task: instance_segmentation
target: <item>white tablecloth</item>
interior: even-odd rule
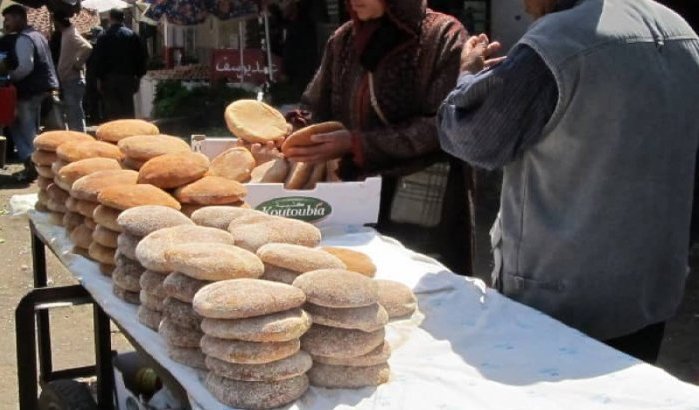
[[[390,382],[377,388],[354,390],[332,390],[312,387],[291,409],[466,409],[521,410],[666,409],[699,409],[699,388],[679,381],[661,369],[645,364],[595,341],[541,313],[512,301],[485,287],[483,283],[451,274],[434,260],[413,252],[365,227],[324,230],[324,244],[352,248],[370,254],[378,267],[377,277],[399,281],[413,287],[419,299],[419,311],[411,319],[391,323],[387,328],[387,337],[394,349],[390,362],[392,373]],[[111,318],[127,331],[187,389],[192,407],[209,410],[224,409],[201,384],[203,374],[174,362],[167,357],[165,346],[158,334],[138,323],[135,307],[112,296],[111,281],[100,274],[95,263],[71,252],[72,246],[63,228],[50,225],[46,215],[31,211],[30,217],[66,266],[80,281]]]

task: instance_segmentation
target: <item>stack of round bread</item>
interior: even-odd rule
[[[95,141],[90,135],[78,132],[70,131],[49,131],[39,135],[34,139],[33,143],[35,150],[31,157],[31,159],[34,164],[39,175],[37,182],[39,189],[39,198],[35,209],[41,211],[50,211],[49,206],[50,196],[48,193],[48,187],[53,184],[54,174],[51,168],[54,162],[58,160],[56,152],[59,146],[64,143],[71,141]],[[57,214],[55,219],[59,219]]]
[[[100,190],[97,196],[98,203],[84,202],[94,207],[92,213],[96,227],[95,232],[103,236],[103,240],[93,242],[90,247],[90,256],[103,265],[103,272],[107,272],[110,259],[115,266],[116,261],[115,257],[116,251],[119,247],[119,233],[123,232],[116,219],[122,211],[132,208],[145,205],[158,205],[179,210],[180,204],[167,193],[151,185],[143,184],[136,184],[131,180],[132,183],[111,185]],[[97,226],[102,228],[97,232]],[[104,246],[108,244],[112,246]]]
[[[264,213],[243,207],[223,206],[207,206],[194,211],[191,216],[192,221],[197,225],[215,228],[225,230],[227,231],[232,221],[239,218],[255,215],[260,216],[267,216]]]
[[[206,357],[205,364],[210,371],[206,380],[207,387],[218,400],[230,407],[262,409],[275,408],[292,402],[302,396],[309,386],[306,374],[312,366],[312,360],[308,353],[300,350],[300,338],[311,326],[311,319],[301,308],[306,299],[303,291],[288,285],[263,280],[247,279],[235,279],[214,283],[203,288],[194,296],[194,310],[204,318],[201,327],[205,335],[201,341],[201,348]]]
[[[192,302],[197,291],[210,283],[224,280],[244,278],[259,278],[264,270],[263,264],[255,254],[228,243],[182,243],[172,245],[166,249],[164,256],[173,271],[166,279],[163,286],[167,297],[163,304],[163,318],[159,331],[167,343],[172,358],[192,367],[204,368],[204,357],[200,350],[199,341],[203,335],[200,329],[201,318],[193,309]],[[223,231],[218,231],[219,236],[228,235]]]
[[[265,268],[263,279],[273,281],[290,284],[300,275],[307,272],[323,269],[346,269],[346,265],[338,258],[320,249],[314,249],[298,245],[274,243],[270,243],[259,248],[257,252],[258,257],[264,262]]]
[[[165,297],[162,287],[162,279],[154,284],[146,278],[153,273],[144,268],[136,257],[136,247],[141,239],[151,233],[164,228],[183,225],[192,225],[191,221],[180,212],[170,207],[159,205],[144,205],[127,209],[119,213],[101,205],[98,211],[105,215],[104,223],[114,224],[120,233],[117,238],[116,263],[117,267],[112,276],[115,295],[132,304],[141,304],[140,294],[145,287],[150,295],[160,299]],[[163,274],[157,274],[158,279]],[[152,327],[157,328],[157,322]]]
[[[180,245],[221,244],[233,245],[234,241],[230,234],[213,228],[196,226],[182,214],[182,218],[187,219],[186,223],[178,223],[174,226],[152,231],[141,240],[141,235],[145,234],[148,230],[135,231],[131,229],[131,234],[120,239],[120,245],[124,244],[124,252],[131,252],[144,268],[149,270],[142,276],[140,297],[141,305],[138,313],[141,323],[157,331],[164,311],[165,299],[170,295],[165,291],[164,283],[169,274],[177,270],[167,258],[167,252],[172,248]],[[150,224],[156,223],[150,215],[146,220],[150,220]],[[125,216],[121,216],[120,222],[125,223]],[[132,244],[136,248],[131,248]],[[144,225],[148,227],[153,225]]]
[[[119,228],[115,223],[96,223],[95,218],[95,212],[99,206],[98,197],[101,191],[111,186],[118,185],[136,185],[137,173],[133,171],[113,168],[113,159],[96,158],[78,161],[65,167],[59,172],[59,176],[68,182],[77,177],[71,185],[70,194],[66,204],[69,211],[64,218],[64,225],[71,233],[71,238],[78,249],[87,249],[91,258],[99,262],[102,274],[110,275],[115,263],[111,249],[115,249]],[[101,166],[107,169],[90,172],[97,169]],[[102,213],[98,213],[97,218],[102,221]]]
[[[155,135],[136,135],[120,139],[117,144],[124,155],[123,165],[128,168],[138,170],[149,160],[158,156],[176,153],[186,153],[191,151],[187,143],[181,139],[173,136],[159,134]]]
[[[132,136],[145,135],[156,135],[160,133],[159,129],[154,125],[145,121],[137,119],[122,119],[104,123],[97,128],[96,133],[97,139],[111,143],[116,144],[121,140]]]
[[[292,284],[306,294],[307,302],[304,308],[311,316],[314,325],[302,338],[302,348],[313,357],[314,365],[309,374],[311,385],[331,388],[356,388],[379,385],[388,381],[390,371],[387,361],[390,355],[390,347],[385,340],[385,326],[389,321],[388,313],[379,303],[378,287],[375,281],[359,273],[343,270],[318,270],[301,275]]]
[[[236,207],[246,206],[244,199],[247,194],[247,189],[241,183],[223,177],[213,176],[206,176],[196,181],[180,187],[174,191],[174,196],[182,205],[182,210],[186,215],[191,216],[193,212],[201,208],[214,205],[228,205]]]
[[[275,216],[268,215],[261,212],[255,212],[247,215],[235,218],[231,221],[228,229],[235,239],[237,245],[250,251],[255,252],[264,245],[270,243],[283,243],[294,244],[309,247],[315,247],[320,243],[321,237],[320,231],[313,225],[302,221]]]
[[[198,180],[204,176],[209,168],[209,160],[202,154],[190,152],[180,152],[157,156],[145,162],[139,171],[139,183],[150,184],[162,189],[167,190],[174,189],[188,184]]]

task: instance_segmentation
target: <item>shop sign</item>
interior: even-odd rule
[[[231,49],[218,49],[212,51],[211,74],[212,79],[229,79],[261,85],[266,81],[267,70],[266,55],[264,51],[260,49],[247,49],[243,51],[243,57],[241,65],[241,55],[239,50]],[[270,69],[275,77],[279,75],[281,71],[281,59],[273,55]]]
[[[255,209],[271,215],[302,220],[308,222],[315,222],[324,219],[332,213],[332,207],[326,202],[317,198],[296,196],[298,197],[288,197],[276,198],[259,204]]]

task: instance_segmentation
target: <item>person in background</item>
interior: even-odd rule
[[[9,72],[10,81],[15,85],[17,92],[17,113],[15,121],[11,126],[11,133],[20,160],[24,165],[24,170],[14,176],[21,182],[30,182],[37,178],[36,171],[31,161],[31,155],[33,151],[33,141],[39,129],[41,103],[50,93],[58,90],[59,85],[55,69],[52,61],[47,40],[39,32],[28,26],[26,9],[19,5],[10,5],[2,11],[5,31],[18,34],[15,44],[15,53],[17,60],[17,68]]]
[[[92,50],[90,43],[81,36],[67,17],[54,14],[54,25],[61,33],[61,45],[60,56],[57,69],[68,126],[70,130],[85,132],[85,116],[82,104],[85,91],[85,64]]]
[[[94,50],[88,58],[86,65],[85,79],[86,83],[86,88],[84,102],[87,122],[90,124],[100,124],[103,120],[103,107],[101,95],[97,89],[96,65]],[[104,28],[97,26],[91,29],[87,37],[93,49],[96,45],[98,40],[104,33]]]
[[[18,34],[16,33],[12,33],[4,32],[2,36],[0,36],[0,54],[5,56],[3,60],[0,64],[0,77],[7,78],[9,71],[16,69],[18,64],[15,49],[15,45]],[[0,123],[0,135],[4,135],[7,138],[6,143],[5,160],[17,160],[14,150],[14,145],[9,126],[12,121],[9,121],[5,123]],[[15,93],[14,91],[16,101],[16,90]]]
[[[94,58],[94,68],[97,81],[97,86],[104,100],[106,121],[123,118],[131,118],[135,116],[133,95],[138,91],[140,79],[146,72],[146,66],[148,57],[146,49],[139,36],[124,25],[125,16],[122,10],[114,9],[109,12],[110,26],[104,35],[100,37],[93,50]]]
[[[301,99],[301,107],[309,111],[311,122],[338,121],[343,123],[347,130],[312,136],[315,146],[291,148],[287,155],[292,161],[316,163],[339,158],[342,180],[359,180],[372,175],[382,175],[381,207],[377,229],[382,233],[393,236],[417,251],[435,255],[449,268],[461,274],[472,275],[472,227],[470,199],[472,175],[470,167],[450,158],[440,149],[435,119],[439,105],[456,83],[461,50],[467,35],[462,25],[454,18],[428,9],[424,0],[353,0],[347,4],[352,19],[339,28],[328,40],[320,67]],[[438,163],[446,169],[449,161],[451,166],[442,175],[434,173],[420,180],[426,188],[411,194],[430,206],[415,214],[428,216],[437,222],[427,228],[420,219],[399,219],[393,210],[401,183],[401,177],[410,176]]]
[[[699,37],[679,15],[651,0],[523,0],[527,11],[537,20],[503,60],[492,58],[500,46],[483,35],[469,39],[462,55],[461,74],[456,89],[446,98],[438,114],[442,149],[465,161],[486,169],[504,168],[500,214],[491,233],[495,258],[494,283],[506,296],[539,310],[619,350],[651,363],[657,360],[664,333],[665,321],[674,315],[683,297],[687,273],[689,232],[695,159],[699,140],[699,80]]]

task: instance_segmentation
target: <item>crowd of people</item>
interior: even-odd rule
[[[491,232],[494,257],[493,286],[507,296],[535,308],[614,347],[651,363],[657,359],[666,321],[673,316],[682,299],[687,272],[696,155],[699,142],[699,120],[693,111],[699,104],[699,37],[684,19],[653,0],[523,0],[526,10],[536,21],[506,56],[500,56],[500,44],[484,35],[470,35],[456,18],[427,9],[425,0],[349,0],[349,20],[329,37],[320,65],[301,98],[301,107],[287,116],[297,126],[324,121],[341,121],[346,129],[312,137],[314,145],[292,148],[286,154],[292,161],[320,163],[339,158],[341,179],[350,180],[381,174],[383,179],[378,230],[410,244],[418,235],[429,247],[410,246],[427,254],[437,249],[444,263],[454,271],[472,275],[474,167],[503,170],[500,214]],[[84,94],[85,64],[105,102],[105,119],[133,116],[133,95],[145,70],[145,54],[137,36],[123,25],[123,13],[112,11],[110,28],[92,46],[77,34],[67,19],[55,19],[62,38],[57,64],[52,61],[47,40],[26,25],[26,12],[20,5],[4,9],[6,33],[14,33],[15,66],[9,74],[18,91],[18,119],[10,128],[21,159],[31,171],[28,159],[42,101],[48,93],[61,91],[70,129],[84,130],[84,115],[80,103]],[[392,205],[405,177],[435,164],[447,164],[449,170],[433,229],[394,218]],[[254,150],[277,151],[272,143]]]
[[[31,161],[32,142],[38,131],[43,113],[50,112],[53,116],[55,127],[84,132],[86,128],[86,110],[94,124],[109,119],[134,117],[133,93],[137,92],[140,79],[146,72],[147,52],[138,35],[124,25],[124,12],[116,9],[109,12],[110,26],[105,32],[99,28],[91,30],[89,39],[79,33],[66,15],[53,13],[54,32],[50,41],[27,23],[27,10],[22,5],[10,5],[2,11],[4,22],[4,34],[0,41],[0,49],[6,56],[0,70],[5,72],[16,91],[16,115],[12,124],[0,124],[5,126],[24,169],[14,175],[18,181],[30,182],[38,177]]]

